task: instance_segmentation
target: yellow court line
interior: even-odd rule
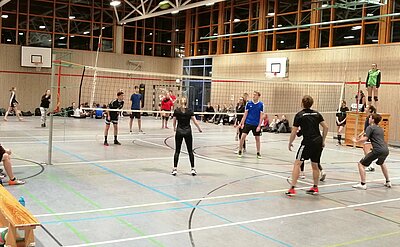
[[[373,236],[359,239],[354,240],[347,242],[332,245],[326,246],[329,247],[336,247],[349,245],[363,242],[367,241],[374,240],[381,238],[398,234],[400,234],[400,231],[394,231],[396,232],[387,233]]]

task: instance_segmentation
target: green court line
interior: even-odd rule
[[[50,207],[40,200],[29,191],[24,187],[26,186],[22,186],[18,188],[25,193],[23,194],[25,194],[36,203],[42,207],[50,213],[57,213],[50,208]],[[70,230],[81,240],[86,243],[91,243],[85,236],[69,223],[63,222],[69,230]],[[55,217],[55,218],[61,221],[63,220],[62,217],[56,216]]]
[[[85,196],[67,184],[63,182],[57,177],[54,175],[47,175],[50,180],[59,185],[66,190],[74,194],[88,203],[98,209],[104,208],[100,206],[100,205],[89,198]],[[142,231],[127,221],[118,217],[116,217],[117,220],[124,225],[125,225],[136,233],[140,235],[140,236],[144,236],[148,235],[146,234]],[[162,243],[157,240],[153,238],[149,238],[149,241],[156,246],[161,247],[165,247]],[[113,211],[104,211],[103,213],[107,215],[113,215]]]
[[[347,242],[332,245],[326,246],[329,247],[337,247],[349,245],[363,242],[367,241],[374,240],[385,237],[395,235],[400,234],[400,231],[394,231],[396,232],[387,233],[373,236],[359,239],[354,240]]]

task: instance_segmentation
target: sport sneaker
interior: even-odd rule
[[[13,179],[15,180],[10,180],[8,181],[8,185],[20,185],[25,184],[25,181],[24,180],[20,180],[16,178]]]
[[[177,169],[173,169],[171,173],[171,175],[176,176],[177,174]]]
[[[263,158],[262,157],[260,153],[257,153],[257,158],[259,159]]]
[[[132,135],[133,133],[134,132],[130,131],[129,134]]]
[[[305,179],[306,178],[304,172],[300,172],[300,179]]]
[[[121,145],[121,144],[118,140],[114,140],[114,144],[117,145]]]
[[[370,168],[369,166],[366,170],[366,172],[374,172],[375,170],[375,168],[370,166]]]
[[[142,130],[139,130],[139,134],[144,134],[146,133]]]
[[[290,196],[292,196],[296,195],[296,192],[294,188],[290,188],[286,193],[285,191],[285,195]]]
[[[242,156],[242,151],[239,150],[237,154],[238,154],[238,158],[241,158]]]
[[[5,174],[0,172],[0,180],[6,178],[6,175]]]
[[[386,182],[384,184],[385,187],[390,188],[392,187],[392,185],[390,181]]]
[[[108,142],[106,141],[104,141],[104,146],[109,146]]]
[[[352,186],[353,188],[358,189],[366,190],[367,188],[366,184],[363,185],[360,183],[357,184]]]
[[[320,181],[324,181],[326,177],[326,174],[324,170],[321,170],[320,175]]]
[[[197,174],[196,170],[193,168],[191,170],[191,174],[192,176],[196,176]]]
[[[308,190],[305,192],[308,194],[315,195],[319,193],[319,191],[318,187],[313,187],[315,186],[312,187]]]

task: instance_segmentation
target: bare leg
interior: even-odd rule
[[[366,179],[366,175],[365,168],[361,163],[358,163],[358,167],[361,181],[363,183],[365,183]]]
[[[372,94],[373,88],[371,87],[369,87],[367,88],[368,92],[368,97],[371,97],[372,99]],[[367,102],[368,105],[372,105],[372,101],[373,100],[369,101],[369,98]]]
[[[244,133],[242,133],[242,137],[240,138],[239,151],[242,151],[243,149],[243,145],[246,139],[248,134]]]
[[[136,120],[138,121],[138,125],[139,131],[142,131],[142,127],[141,122],[142,122],[141,119]]]
[[[318,186],[320,171],[318,167],[318,163],[312,162],[311,162],[313,173],[313,181],[315,186]]]
[[[3,155],[3,159],[2,159],[4,167],[6,172],[9,177],[10,180],[14,178],[14,175],[12,170],[11,159],[9,154],[8,153],[4,153]]]
[[[12,109],[12,107],[8,107],[8,109],[5,114],[4,119],[4,121],[7,121],[7,117],[9,113]]]
[[[292,172],[292,177],[291,186],[296,186],[298,178],[299,178],[300,172],[300,167],[302,163],[303,162],[299,160],[295,160]]]
[[[114,136],[117,136],[118,134],[118,124],[113,124],[114,132]]]
[[[260,136],[255,136],[256,144],[257,153],[260,153]]]
[[[130,118],[129,127],[131,133],[132,131],[133,118]]]
[[[108,136],[108,132],[110,127],[110,125],[106,124],[106,126],[104,132],[104,136]]]
[[[378,98],[378,88],[374,87],[373,86],[374,98],[375,99],[375,97]],[[377,110],[378,108],[378,101],[379,100],[374,100],[374,103]]]
[[[390,181],[389,178],[389,176],[387,168],[385,164],[382,164],[381,166],[382,172],[386,180],[386,181]]]

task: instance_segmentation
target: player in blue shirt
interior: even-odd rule
[[[242,157],[243,144],[247,137],[247,136],[251,130],[256,140],[257,158],[261,159],[260,149],[260,145],[261,127],[262,119],[264,108],[264,103],[258,100],[261,95],[259,91],[254,91],[253,96],[253,100],[247,102],[245,109],[245,113],[243,117],[239,127],[243,129],[243,133],[240,140],[240,144],[238,154],[239,157]]]
[[[134,88],[134,94],[132,94],[130,99],[132,103],[131,108],[131,110],[140,110],[141,108],[142,100],[142,96],[139,92],[139,88],[140,87],[136,86]],[[141,113],[139,112],[131,112],[129,126],[130,130],[130,134],[132,134],[132,128],[133,120],[135,117],[138,121],[139,134],[140,133],[144,133],[141,127]]]

